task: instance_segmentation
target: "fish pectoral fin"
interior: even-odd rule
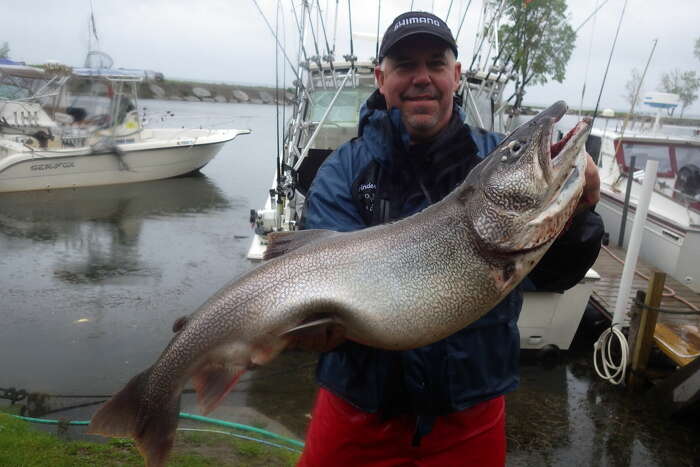
[[[207,362],[192,376],[194,386],[197,394],[198,404],[203,414],[207,414],[216,408],[232,389],[247,368],[239,365],[228,365],[217,362]]]
[[[322,229],[313,229],[308,230],[281,232],[272,232],[267,235],[267,247],[264,254],[263,259],[268,260],[283,255],[300,247],[308,244],[320,239],[329,237],[338,234],[338,232]]]
[[[287,330],[280,334],[280,337],[285,338],[288,344],[287,348],[299,348],[305,350],[324,352],[332,349],[342,343],[346,338],[346,328],[334,318],[330,317],[325,317],[316,320],[308,321]]]

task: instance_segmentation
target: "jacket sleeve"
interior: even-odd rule
[[[320,167],[309,190],[303,217],[302,229],[326,229],[345,232],[367,227],[358,211],[352,196],[351,190],[353,179],[352,160],[353,142],[348,142],[334,151]]]
[[[573,220],[571,225],[552,245],[542,259],[529,274],[528,278],[534,285],[536,290],[547,291],[563,291],[576,285],[585,275],[588,270],[596,261],[601,245],[604,229],[602,218],[592,209],[578,214]]]

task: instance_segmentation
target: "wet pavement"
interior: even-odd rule
[[[101,399],[121,387],[130,377],[153,363],[171,336],[171,324],[179,317],[191,312],[224,284],[255,265],[245,258],[250,241],[249,209],[261,207],[273,175],[275,151],[274,132],[275,110],[274,106],[144,101],[152,126],[175,126],[253,128],[253,134],[241,136],[225,146],[201,176],[119,186],[0,195],[0,388],[16,387],[48,395],[30,404],[49,418],[88,419]],[[515,466],[687,466],[700,465],[700,427],[695,416],[666,420],[654,414],[644,399],[596,379],[592,370],[590,341],[551,364],[524,357],[521,387],[507,398],[508,464]],[[291,352],[255,372],[248,373],[213,416],[303,438],[315,391],[313,380],[315,355]],[[192,394],[184,394],[182,410],[196,412]]]

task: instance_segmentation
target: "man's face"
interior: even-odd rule
[[[429,36],[419,35],[404,39],[391,49],[391,54],[383,59],[382,66],[375,67],[375,74],[381,94],[385,97],[388,108],[400,108],[403,122],[413,141],[423,141],[434,137],[447,125],[451,117],[453,106],[453,94],[458,88],[461,70],[461,64],[455,60],[453,53],[443,41]]]

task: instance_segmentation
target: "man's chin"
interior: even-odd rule
[[[407,117],[405,124],[409,133],[417,135],[429,135],[436,131],[438,120],[436,117],[429,115],[415,115]]]

